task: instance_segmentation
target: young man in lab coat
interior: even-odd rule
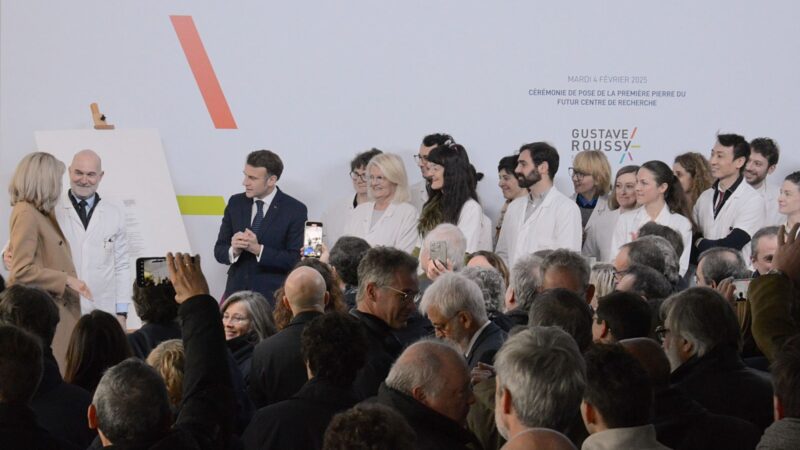
[[[530,194],[516,199],[509,204],[495,251],[510,267],[521,257],[539,250],[564,248],[577,252],[581,251],[582,229],[581,215],[577,204],[554,187],[553,180],[558,169],[559,157],[557,150],[546,142],[536,142],[523,145],[519,150],[517,167],[515,171],[520,187],[527,188]]]
[[[750,155],[750,146],[743,136],[732,134],[717,135],[717,141],[712,150],[710,159],[711,173],[716,179],[712,187],[702,193],[696,202],[693,213],[695,221],[703,236],[695,240],[693,257],[712,247],[727,247],[743,251],[746,260],[749,256],[749,243],[752,237],[761,226],[765,216],[765,206],[763,197],[744,180],[744,170]]]
[[[766,214],[763,226],[777,226],[786,223],[786,217],[778,212],[778,206],[779,186],[768,184],[767,177],[775,171],[779,158],[779,149],[776,143],[770,138],[757,138],[750,141],[751,152],[743,174],[748,184],[760,194],[764,200]]]

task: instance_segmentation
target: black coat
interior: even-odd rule
[[[134,356],[143,360],[147,358],[151,351],[161,343],[167,340],[181,338],[181,331],[178,323],[175,321],[167,324],[149,323],[144,324],[140,329],[127,335],[128,340]]]
[[[36,418],[32,410],[28,406],[12,405],[0,403],[0,447],[4,450],[62,450],[81,449],[86,447],[80,447],[58,439],[52,436],[37,424]]]
[[[87,410],[92,401],[92,397],[89,392],[77,386],[64,382],[51,349],[47,348],[44,355],[44,369],[42,379],[31,401],[30,406],[34,413],[39,424],[53,436],[83,449],[87,447],[96,436],[96,432],[88,428]]]
[[[235,338],[225,341],[238,370],[244,381],[245,385],[249,385],[249,377],[251,370],[252,359],[254,351],[254,344],[258,339],[257,335],[253,332],[246,335],[239,336]]]
[[[753,450],[759,442],[761,432],[758,427],[747,421],[738,418],[710,413],[704,408],[676,388],[667,388],[656,392],[655,397],[655,412],[653,421],[659,442],[668,447],[675,450],[700,450],[717,448],[731,450]]]
[[[725,346],[717,346],[702,357],[693,357],[675,370],[672,374],[670,380],[673,386],[684,392],[691,398],[711,412],[740,418],[755,424],[763,431],[773,420],[773,393],[771,379],[768,374],[746,367],[735,349]]]
[[[450,450],[467,449],[470,443],[472,448],[481,448],[480,444],[472,433],[464,427],[404,394],[381,383],[376,401],[381,404],[393,408],[403,416],[417,435],[415,450]]]
[[[312,449],[321,449],[326,428],[334,415],[355,405],[358,400],[352,389],[339,387],[321,379],[312,378],[291,398],[263,408],[258,411],[242,437],[246,449],[273,449],[277,450]]]
[[[385,380],[394,362],[402,351],[403,346],[387,324],[376,316],[353,309],[350,314],[357,318],[363,326],[367,335],[368,345],[365,365],[359,371],[354,385],[354,389],[359,398],[364,399],[375,396],[381,383]]]
[[[297,392],[308,380],[306,368],[301,352],[300,340],[301,334],[307,323],[323,313],[310,311],[300,313],[292,319],[288,326],[278,333],[257,344],[253,352],[249,382],[249,394],[256,408],[259,408],[288,399]]]
[[[507,337],[507,333],[491,321],[489,321],[487,326],[481,331],[474,344],[468,356],[467,361],[469,368],[471,369],[477,366],[478,362],[482,362],[486,364],[493,365],[494,356],[503,344]]]

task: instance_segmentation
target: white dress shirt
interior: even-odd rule
[[[251,210],[251,219],[250,223],[252,224],[256,216],[258,208],[258,206],[255,201],[260,200],[264,202],[262,209],[262,219],[265,217],[277,192],[277,188],[273,188],[272,192],[263,197],[257,197],[253,198],[253,202]],[[235,263],[240,255],[235,255],[231,246],[229,249],[229,257],[232,265]],[[263,245],[260,245],[260,249],[256,257],[257,261],[260,261],[261,254],[263,250]]]

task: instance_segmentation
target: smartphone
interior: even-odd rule
[[[304,242],[302,252],[303,257],[312,257],[319,258],[322,253],[322,246],[323,224],[320,222],[315,222],[307,221],[305,225]]]
[[[446,266],[447,264],[447,246],[446,241],[432,241],[430,245],[430,260],[437,260]]]
[[[752,278],[747,278],[745,279],[734,279],[733,282],[735,291],[734,292],[734,299],[737,301],[745,301],[747,298],[747,292]]]
[[[143,287],[170,283],[168,275],[167,261],[165,257],[142,257],[136,259],[136,286]]]

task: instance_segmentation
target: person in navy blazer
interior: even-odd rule
[[[245,192],[230,197],[225,210],[214,252],[217,261],[230,266],[224,297],[241,290],[252,290],[262,294],[274,305],[273,292],[282,285],[287,275],[300,259],[300,249],[303,243],[304,228],[307,217],[307,208],[303,203],[282,192],[276,185],[283,171],[283,164],[278,155],[268,150],[258,150],[249,154],[246,161],[243,184]]]

